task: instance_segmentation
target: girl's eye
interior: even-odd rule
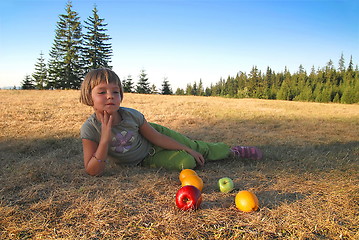
[[[118,91],[114,91],[115,94],[118,94],[120,92]]]
[[[100,91],[102,92],[98,92],[98,94],[105,94],[107,92],[104,91]]]

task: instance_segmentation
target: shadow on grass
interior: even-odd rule
[[[258,197],[259,201],[260,208],[264,207],[270,209],[274,209],[284,204],[290,204],[302,199],[304,199],[307,195],[297,192],[286,192],[275,190],[271,190],[265,191],[256,192],[256,196]],[[201,206],[202,209],[207,209],[224,208],[235,207],[235,196],[238,191],[237,189],[231,193],[223,194],[221,192],[219,196],[220,200],[212,200],[204,199],[203,203]]]
[[[263,191],[259,192],[256,194],[260,202],[261,207],[266,207],[270,209],[272,209],[276,208],[284,203],[287,204],[293,203],[306,197],[306,195],[298,192],[286,192],[275,190],[272,190],[268,191]]]
[[[208,162],[204,168],[198,170],[199,175],[205,180],[205,194],[218,193],[217,180],[222,177],[231,177],[235,182],[236,190],[251,189],[257,193],[262,205],[269,208],[274,208],[284,203],[289,203],[305,198],[303,194],[295,191],[291,192],[280,191],[270,188],[276,183],[278,178],[285,179],[285,174],[301,174],[310,172],[315,174],[329,171],[334,169],[345,172],[350,168],[352,172],[359,167],[359,141],[354,142],[325,144],[327,145],[289,146],[284,145],[278,146],[262,146],[265,157],[262,161],[237,160],[229,159],[213,162]],[[81,140],[76,138],[16,140],[1,141],[0,146],[0,161],[1,165],[0,176],[1,185],[0,189],[1,195],[0,202],[12,205],[26,205],[50,197],[55,188],[81,188],[84,183],[97,184],[96,178],[87,176],[83,169]],[[229,195],[223,195],[221,202],[209,201],[203,204],[204,208],[227,207],[233,204],[233,193]],[[150,170],[137,167],[129,170],[127,180],[136,182],[140,180],[131,177],[131,173],[137,175],[142,171],[152,171],[154,175],[167,170]],[[113,169],[109,169],[104,178],[120,178]],[[167,175],[173,179],[177,178],[178,173],[170,171]]]

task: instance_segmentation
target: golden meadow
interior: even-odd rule
[[[258,161],[228,159],[207,163],[205,167],[196,170],[204,182],[203,201],[200,211],[180,212],[175,205],[175,195],[180,186],[178,172],[140,167],[121,167],[109,164],[103,177],[91,177],[84,172],[79,128],[93,110],[79,103],[79,91],[32,91],[0,90],[0,239],[243,239],[359,239],[359,105],[311,103],[250,99],[230,99],[215,97],[174,96],[125,94],[123,106],[134,108],[144,113],[148,121],[155,122],[176,130],[192,138],[207,141],[221,141],[233,145],[256,145],[264,151],[265,159]],[[234,199],[237,192],[243,189],[253,191],[259,198],[260,210],[253,213],[243,213],[236,209]],[[219,192],[217,182],[220,177],[231,177],[234,181],[236,190],[227,194]]]

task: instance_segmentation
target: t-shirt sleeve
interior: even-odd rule
[[[143,114],[137,110],[135,109],[128,108],[124,108],[131,117],[132,121],[135,121],[138,126],[139,127],[143,125],[145,121],[145,118]]]
[[[82,126],[80,130],[80,135],[81,139],[86,139],[99,143],[100,139],[100,133],[98,129],[96,129],[96,127],[89,122],[91,121],[86,121]]]

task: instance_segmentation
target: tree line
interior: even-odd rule
[[[325,67],[315,69],[313,65],[309,75],[300,64],[298,71],[292,74],[285,68],[284,72],[275,72],[269,66],[265,72],[258,70],[257,66],[253,66],[248,74],[241,71],[235,76],[229,76],[225,79],[221,78],[218,82],[204,89],[202,80],[187,85],[186,89],[178,88],[174,93],[167,78],[164,78],[160,91],[154,84],[151,85],[144,69],[141,70],[136,85],[131,76],[122,79],[124,91],[129,92],[148,94],[167,94],[205,96],[218,96],[234,98],[252,98],[324,102],[349,103],[359,103],[359,70],[357,64],[355,68],[351,57],[348,66],[345,66],[345,60],[342,53],[336,69],[331,59]],[[22,89],[79,89],[84,76],[89,70],[101,67],[111,68],[112,47],[104,19],[99,17],[97,7],[93,8],[92,13],[82,25],[77,12],[72,9],[72,4],[69,0],[66,6],[65,13],[59,15],[53,44],[49,54],[50,60],[46,63],[42,51],[35,65],[35,72],[31,75],[26,75],[22,83]],[[87,29],[85,33],[81,32],[83,28]]]
[[[358,65],[354,68],[352,56],[347,67],[345,65],[345,61],[343,53],[339,60],[338,66],[336,69],[331,59],[325,67],[316,69],[313,66],[309,75],[300,64],[298,71],[292,74],[285,68],[284,72],[275,73],[269,66],[264,74],[254,65],[249,73],[240,72],[235,76],[230,76],[226,79],[221,78],[218,82],[204,89],[201,79],[199,83],[187,84],[186,90],[178,88],[175,93],[181,95],[216,96],[235,98],[251,98],[270,99],[317,102],[354,103],[359,103],[359,72]]]

